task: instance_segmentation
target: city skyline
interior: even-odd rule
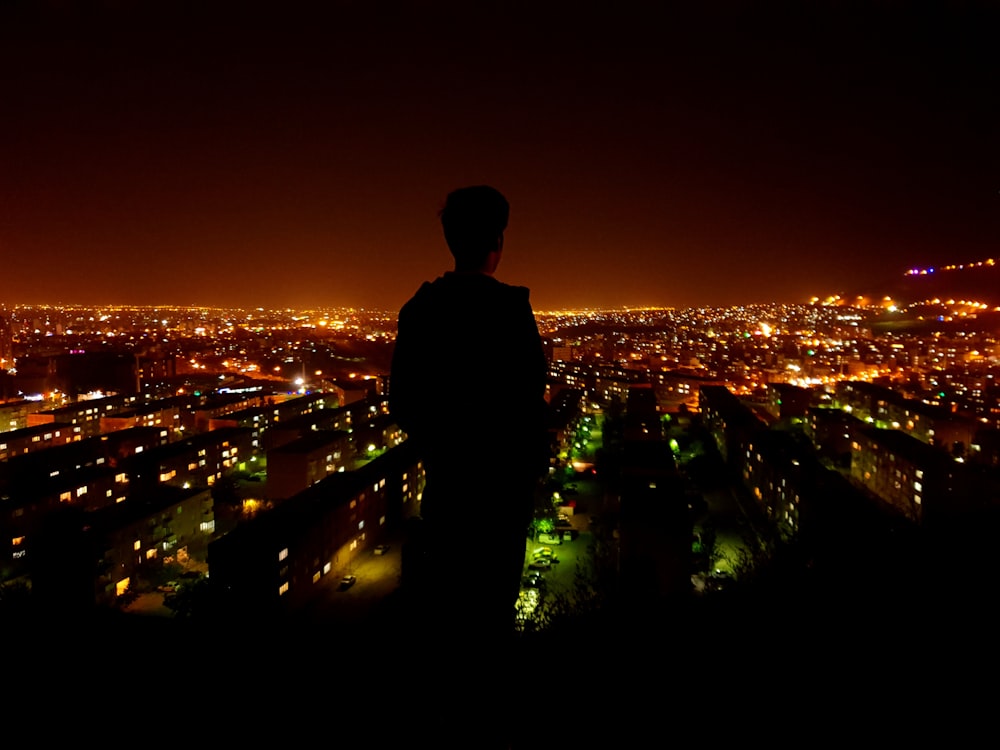
[[[215,13],[156,3],[126,10],[111,2],[80,10],[7,5],[0,26],[0,89],[9,111],[0,124],[0,250],[5,264],[3,304],[134,304],[288,309],[347,307],[396,310],[420,284],[451,266],[435,216],[447,191],[462,184],[493,183],[512,200],[512,218],[499,279],[531,287],[535,309],[726,306],[771,301],[797,303],[920,267],[967,263],[994,256],[999,227],[996,58],[989,45],[997,11],[983,4],[913,10],[734,2],[706,10],[654,10],[643,4],[601,10],[483,4],[473,11],[449,3],[398,11],[335,3],[270,14],[252,3]]]

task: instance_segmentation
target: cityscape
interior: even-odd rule
[[[2,309],[0,320],[0,451],[4,529],[3,604],[8,611],[39,606],[129,614],[140,599],[168,620],[203,617],[180,592],[224,579],[214,592],[240,590],[232,605],[272,614],[315,611],[337,618],[333,581],[350,576],[359,556],[377,551],[397,566],[379,593],[383,599],[405,580],[398,547],[419,510],[423,470],[388,411],[389,369],[396,314],[366,309],[252,310],[177,307],[16,305]],[[612,590],[589,592],[607,603],[626,593],[648,603],[688,596],[725,596],[766,569],[759,558],[781,543],[809,547],[863,507],[889,526],[938,533],[972,517],[982,525],[1000,502],[997,479],[1000,445],[1000,341],[995,324],[998,300],[895,300],[884,294],[875,305],[853,306],[833,298],[801,304],[691,309],[656,308],[535,312],[549,361],[552,459],[526,555],[525,627],[541,633],[553,620],[537,582],[553,574],[532,556],[540,538],[564,551],[597,543],[615,581]],[[680,564],[656,563],[659,580],[638,587],[633,557],[654,564],[628,545],[627,507],[687,507],[659,530],[661,545],[685,527]],[[701,483],[709,453],[730,482],[740,519],[713,519],[707,500],[719,490]],[[288,533],[295,506],[326,530],[267,564],[257,558]],[[895,319],[908,311],[931,326],[910,329]],[[633,485],[648,473],[661,479],[640,490]],[[562,566],[560,576],[567,593],[573,579]],[[835,485],[840,508],[827,507]],[[565,610],[571,597],[551,596]]]
[[[1000,501],[1000,335],[997,299],[903,299],[884,294],[851,305],[836,296],[804,303],[711,308],[536,311],[549,364],[550,475],[538,489],[518,606],[519,664],[544,664],[565,648],[612,648],[618,656],[601,661],[608,678],[632,659],[759,665],[779,646],[815,655],[817,634],[804,624],[822,616],[826,627],[847,628],[863,615],[874,629],[846,632],[841,645],[856,659],[887,658],[873,633],[927,616],[947,602],[965,635],[976,633],[993,574],[992,543]],[[3,551],[0,616],[10,627],[6,649],[23,647],[54,620],[89,634],[93,661],[66,645],[59,654],[81,674],[104,668],[99,654],[128,642],[199,643],[222,628],[232,644],[303,664],[314,657],[305,644],[352,642],[357,657],[406,641],[407,542],[419,522],[423,466],[387,409],[395,312],[359,309],[285,310],[129,306],[13,305],[0,309],[0,494]],[[685,656],[669,644],[728,638],[736,623],[752,649]],[[475,564],[475,534],[456,542],[467,564]],[[442,608],[461,605],[442,570]],[[226,673],[247,677],[245,662],[223,657]],[[919,628],[899,638],[930,648]]]
[[[941,718],[955,734],[991,718],[1000,494],[1000,211],[995,3],[724,2],[720,3],[222,3],[0,2],[0,257],[0,699],[10,746],[58,740],[112,743],[284,742],[473,748],[642,747],[730,728],[811,745],[839,729],[867,739],[874,724],[895,745]],[[397,317],[404,302],[453,265],[440,213],[455,188],[491,185],[509,200],[495,278],[528,293],[545,353],[548,472],[535,486],[509,654],[493,653],[464,622],[489,567],[490,503],[509,479],[518,420],[504,415],[504,429],[474,429],[453,450],[453,488],[476,512],[448,522],[448,554],[423,567],[425,456],[390,409]],[[504,388],[418,353],[434,371],[415,399],[437,425],[454,424],[459,393],[483,392],[506,408]]]

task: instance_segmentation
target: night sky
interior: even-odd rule
[[[395,311],[419,284],[451,266],[436,215],[448,190],[462,185],[492,183],[511,199],[512,213],[498,278],[530,287],[535,310],[637,306],[722,306],[759,302],[801,302],[923,265],[942,265],[1000,256],[1000,5],[970,2],[493,3],[489,2],[327,3],[39,2],[0,1],[0,304],[156,304],[284,308],[353,306]]]

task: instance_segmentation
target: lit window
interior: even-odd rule
[[[288,548],[283,548],[279,553],[278,558],[279,562],[284,560],[287,559],[289,553]]]

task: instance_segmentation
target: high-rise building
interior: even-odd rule
[[[14,368],[13,332],[9,321],[4,316],[0,316],[0,373]]]

